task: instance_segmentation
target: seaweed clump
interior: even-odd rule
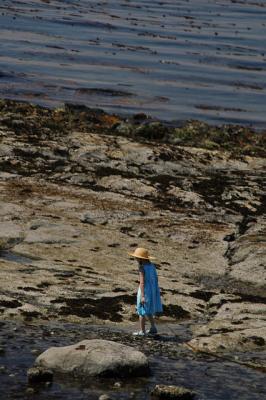
[[[266,154],[265,147],[266,149],[266,132],[256,132],[250,128],[237,125],[232,125],[212,126],[200,121],[187,121],[185,125],[179,128],[175,128],[172,137],[179,144],[184,145],[205,148],[211,150],[225,150],[233,152],[235,154],[240,154],[254,156],[265,156]]]
[[[100,134],[129,137],[139,141],[152,141],[177,145],[197,147],[212,150],[224,150],[229,151],[235,156],[245,155],[262,157],[266,156],[266,131],[260,132],[248,127],[237,125],[231,125],[213,126],[201,121],[194,120],[186,122],[179,127],[159,121],[153,120],[145,114],[137,114],[129,118],[107,113],[100,109],[89,108],[83,105],[67,104],[62,108],[50,109],[29,103],[10,100],[0,100],[0,123],[20,136],[25,135],[33,142],[61,137],[74,130],[81,132],[94,132]]]

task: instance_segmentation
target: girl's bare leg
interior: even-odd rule
[[[148,315],[148,318],[151,325],[151,328],[155,328],[155,323],[153,315]]]
[[[145,332],[145,317],[143,316],[139,316],[140,330],[144,332]]]

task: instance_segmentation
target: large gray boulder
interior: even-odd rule
[[[142,376],[148,375],[149,371],[149,366],[147,356],[131,347],[110,341],[95,339],[93,340],[84,340],[76,344],[64,347],[54,347],[50,348],[40,355],[35,361],[35,365],[58,373],[69,374],[77,378],[84,378],[91,376],[111,377]]]

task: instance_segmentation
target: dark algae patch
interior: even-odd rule
[[[180,306],[172,304],[168,304],[170,305],[164,305],[163,315],[167,317],[167,316],[172,318],[179,319],[184,319],[189,318],[190,314]]]
[[[66,306],[62,306],[60,310],[60,315],[75,315],[84,318],[94,316],[102,320],[109,320],[115,322],[121,322],[123,319],[120,313],[123,309],[122,307],[122,303],[130,304],[134,304],[136,296],[134,295],[128,295],[123,295],[111,297],[103,297],[99,299],[85,298],[60,299],[55,300],[57,303],[61,301],[66,303]]]

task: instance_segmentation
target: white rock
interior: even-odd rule
[[[76,344],[64,347],[53,347],[47,350],[36,359],[35,365],[49,369],[55,372],[70,374],[76,377],[83,378],[90,376],[143,376],[149,373],[148,359],[144,354],[131,347],[110,341],[96,339],[92,340],[84,340]]]

